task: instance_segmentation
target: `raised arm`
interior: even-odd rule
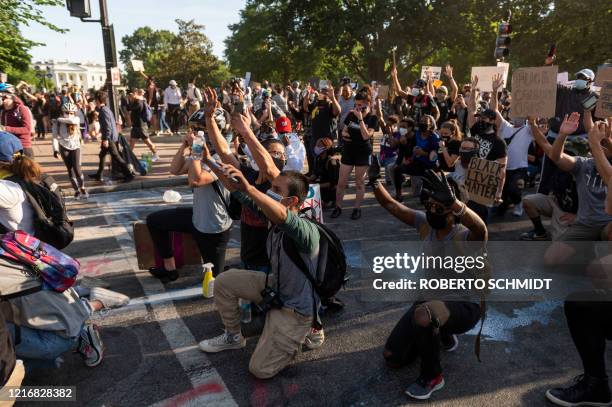
[[[537,145],[542,149],[544,153],[548,156],[552,147],[552,146],[548,141],[544,135],[539,128],[537,124],[536,118],[532,116],[528,116],[528,123],[530,127],[533,137]]]
[[[372,185],[375,198],[376,198],[380,205],[392,215],[401,221],[415,228],[416,220],[416,211],[400,203],[391,197],[391,196],[381,183],[377,180]]]
[[[251,129],[249,117],[242,114],[236,114],[232,116],[232,127],[242,136],[250,151],[260,171],[268,181],[271,181],[279,175],[280,171],[276,166],[272,158],[268,152],[259,141]]]
[[[502,86],[503,82],[503,76],[500,74],[495,74],[492,79],[492,90],[490,108],[496,112],[496,127],[498,130],[501,126],[502,121],[502,117],[499,111],[498,106],[498,89]]]
[[[391,77],[393,85],[394,85],[397,92],[401,97],[406,98],[410,95],[409,94],[403,90],[400,84],[398,77],[397,67],[394,64],[391,70]]]
[[[332,83],[330,80],[328,87],[329,85],[329,90],[328,95],[332,104],[332,115],[335,117],[339,116],[341,112],[341,107],[336,97]]]
[[[478,83],[478,76],[474,76],[474,78],[472,79],[470,95],[470,99],[468,102],[468,118],[467,116],[468,126],[471,128],[475,124],[476,120],[475,116],[476,110],[476,87]]]
[[[173,175],[182,175],[188,173],[189,165],[188,161],[185,157],[185,153],[190,147],[193,141],[193,134],[188,134],[183,138],[182,142],[174,156],[171,162],[169,172]]]
[[[579,113],[573,112],[569,117],[566,115],[562,124],[561,125],[559,133],[553,144],[548,156],[562,171],[571,171],[574,167],[576,161],[575,157],[567,155],[563,152],[565,140],[569,134],[573,134],[578,127],[578,123],[580,119]]]
[[[206,121],[207,135],[209,140],[217,153],[223,162],[239,168],[240,163],[233,154],[226,140],[222,135],[214,118],[214,114],[218,105],[218,98],[215,90],[209,87],[207,87],[203,95]]]
[[[456,82],[453,76],[453,70],[452,66],[448,65],[445,66],[444,72],[445,76],[449,79],[449,81],[451,88],[450,96],[452,101],[456,99],[458,92],[458,87]]]
[[[610,134],[610,124],[606,124],[606,122],[598,121],[593,126],[589,132],[588,139],[592,155],[595,161],[596,168],[604,183],[608,184],[612,176],[612,167],[602,148],[601,141]]]

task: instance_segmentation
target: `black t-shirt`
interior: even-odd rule
[[[452,105],[452,102],[449,97],[448,97],[443,100],[435,100],[439,110],[440,114],[437,124],[438,124],[438,127],[443,123],[449,120],[450,109]]]
[[[240,233],[241,233],[241,242],[240,255],[241,261],[251,266],[268,266],[269,262],[266,244],[269,230],[267,220],[262,218],[255,212],[243,205],[242,207]],[[255,184],[259,174],[259,172],[248,166],[241,165],[240,169],[249,183],[257,188],[260,192],[267,192],[271,185],[268,181],[261,184]]]
[[[422,94],[417,96],[412,96],[408,99],[411,106],[412,106],[411,115],[417,123],[418,123],[422,115],[432,115],[433,109],[436,105],[434,98],[429,95]]]
[[[459,153],[461,142],[455,139],[452,139],[445,143],[448,155],[450,156],[455,155],[459,155]],[[447,172],[453,172],[455,168],[447,165],[443,155],[439,153],[438,160],[440,165],[440,169]]]
[[[319,104],[316,100],[315,103],[311,104],[308,113],[311,117],[311,121],[312,133],[314,140],[317,140],[324,137],[329,137],[335,140],[335,134],[337,126],[337,120],[333,113],[333,110],[331,102],[323,104]]]
[[[479,153],[478,157],[491,161],[495,161],[499,159],[507,156],[507,146],[504,140],[497,136],[496,133],[484,134],[476,134],[474,126],[471,131],[474,138],[478,140],[480,144]]]
[[[413,151],[414,148],[416,144],[414,132],[412,137],[408,139],[406,144],[398,143],[398,157],[396,161],[397,165],[401,164],[406,157],[412,157]]]
[[[355,114],[351,112],[347,116],[344,122],[344,125],[347,126],[348,132],[351,139],[350,143],[360,144],[358,143],[367,144],[371,144],[371,139],[367,140],[364,140],[361,131],[360,124]],[[370,112],[363,119],[364,123],[368,129],[373,129],[377,132],[379,130],[378,119],[375,115]]]
[[[134,100],[129,106],[132,127],[138,128],[142,128],[143,126],[142,114],[145,107],[144,104],[144,100]]]

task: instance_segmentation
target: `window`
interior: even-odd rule
[[[65,78],[64,74],[59,74],[58,77],[60,82],[64,82],[65,80]]]
[[[79,75],[80,81],[85,81],[85,76],[83,75]]]
[[[69,77],[70,82],[74,82],[75,79],[74,74],[70,74]]]
[[[103,82],[103,78],[104,77],[100,76],[100,82]]]

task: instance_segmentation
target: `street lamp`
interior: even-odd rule
[[[90,0],[66,0],[67,7],[70,12],[71,16],[80,18],[82,22],[99,22],[102,28],[103,44],[105,57],[106,77],[106,88],[109,95],[109,108],[113,111],[115,118],[119,117],[114,89],[112,82],[112,76],[111,69],[117,66],[116,49],[113,25],[109,24],[108,15],[107,4],[106,0],[99,0],[100,12],[100,19],[85,19],[91,17],[91,13]]]

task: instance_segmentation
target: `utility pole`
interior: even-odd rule
[[[106,87],[109,99],[108,100],[109,106],[117,120],[119,116],[117,99],[112,82],[111,68],[117,67],[117,62],[115,40],[113,27],[109,22],[107,4],[106,0],[99,0],[100,15],[100,19],[86,19],[91,17],[90,0],[66,0],[67,7],[73,17],[79,17],[82,22],[99,22],[101,25],[105,59],[106,81]]]

